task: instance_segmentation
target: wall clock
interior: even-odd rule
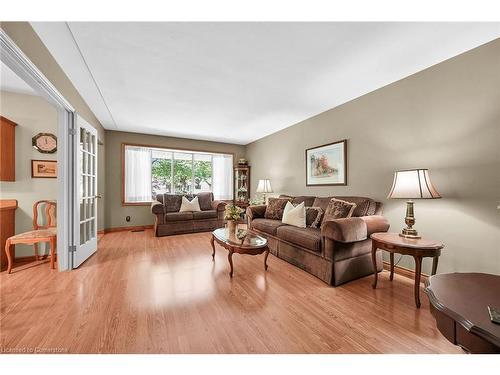
[[[54,134],[48,133],[40,133],[32,138],[32,143],[33,147],[41,153],[49,153],[49,154],[57,152],[57,138]]]

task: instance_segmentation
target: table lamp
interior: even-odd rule
[[[273,191],[271,187],[270,180],[268,179],[260,179],[258,182],[258,184],[256,192],[258,193],[262,193],[264,204],[266,203],[266,198],[265,194],[268,193],[272,193]]]
[[[428,169],[413,169],[409,170],[395,171],[393,184],[387,198],[396,199],[408,199],[407,204],[405,222],[407,226],[399,235],[403,237],[416,239],[421,238],[418,234],[417,230],[412,227],[415,223],[414,212],[414,203],[411,199],[436,199],[441,197],[433,185],[430,180]]]

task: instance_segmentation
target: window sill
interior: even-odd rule
[[[122,202],[122,206],[151,206],[151,205],[153,201],[148,201],[150,202]]]

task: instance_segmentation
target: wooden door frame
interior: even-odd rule
[[[57,215],[58,219],[57,232],[57,253],[59,271],[72,269],[72,257],[70,253],[75,249],[74,223],[73,215],[75,200],[75,164],[73,139],[75,134],[75,109],[59,92],[54,86],[36,66],[31,61],[5,32],[0,27],[0,47],[2,51],[0,59],[6,65],[37,92],[42,97],[55,106],[58,112],[58,151],[57,155],[58,167],[58,194]]]

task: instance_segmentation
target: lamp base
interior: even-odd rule
[[[398,234],[400,235],[399,236],[406,238],[413,239],[420,239],[421,237],[415,229],[411,228],[403,228],[402,232]]]

